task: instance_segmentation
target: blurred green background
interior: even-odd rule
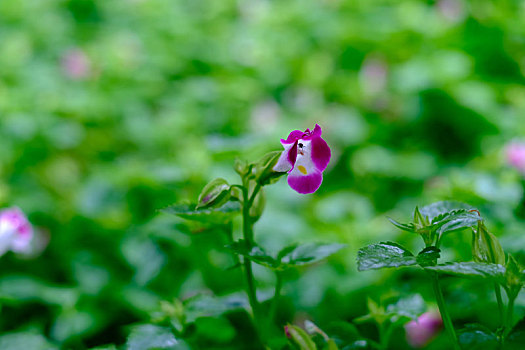
[[[10,253],[2,257],[0,277],[1,333],[31,331],[64,348],[81,349],[111,343],[124,344],[131,324],[149,323],[160,302],[207,292],[222,296],[244,288],[240,270],[227,270],[234,262],[224,248],[221,233],[189,234],[180,229],[182,220],[157,212],[161,208],[180,201],[195,201],[202,187],[217,175],[237,183],[232,166],[236,156],[253,162],[270,150],[281,150],[279,139],[294,129],[309,129],[319,122],[333,155],[322,186],[314,195],[298,195],[283,180],[267,189],[267,208],[256,228],[256,240],[271,252],[293,242],[328,241],[347,243],[348,247],[326,262],[287,276],[281,314],[283,322],[306,317],[327,328],[332,321],[349,321],[366,313],[366,298],[419,292],[430,305],[434,299],[422,273],[410,270],[357,273],[355,266],[356,249],[373,242],[398,239],[414,249],[421,247],[420,239],[398,231],[387,222],[388,215],[406,222],[414,207],[445,199],[464,201],[479,208],[506,249],[520,256],[525,249],[524,225],[512,214],[522,198],[521,175],[505,164],[504,144],[525,133],[525,10],[523,1],[485,1],[199,0],[0,0],[0,207],[19,205],[50,240],[42,255],[28,259]],[[447,282],[454,318],[465,323],[474,320],[491,323],[489,290],[450,277]],[[215,319],[213,326],[196,324],[194,349],[250,349],[249,338],[244,339],[241,315]],[[444,241],[444,258],[470,260],[469,232]],[[273,275],[259,267],[255,271],[262,291],[272,292]],[[405,345],[401,330],[394,341]],[[517,300],[523,316],[525,298]],[[234,222],[235,233],[240,233],[240,222]],[[362,329],[373,337],[374,329]]]

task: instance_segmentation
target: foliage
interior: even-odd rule
[[[370,1],[122,0],[0,1],[0,208],[19,206],[38,230],[34,255],[7,253],[1,257],[0,288],[0,349],[122,349],[133,343],[156,347],[162,339],[196,349],[253,349],[252,343],[265,343],[273,349],[290,349],[294,344],[284,336],[283,325],[301,326],[303,317],[313,321],[328,337],[308,333],[318,348],[355,349],[381,347],[377,324],[347,322],[369,314],[367,298],[386,310],[416,291],[430,309],[435,299],[429,278],[437,273],[461,345],[485,348],[506,334],[506,345],[523,342],[516,323],[523,318],[522,267],[524,263],[523,181],[521,173],[505,165],[504,144],[525,134],[525,104],[523,44],[525,16],[520,2],[428,1]],[[280,173],[268,171],[282,148],[278,141],[293,129],[304,129],[319,122],[334,153],[319,192],[305,197],[290,191]],[[249,214],[254,219],[254,246],[247,250],[242,237],[243,199],[235,173],[264,188]],[[262,314],[275,309],[273,321],[257,330],[245,292],[244,258],[251,260]],[[494,283],[513,299],[516,311],[501,325]],[[395,325],[388,340],[391,348],[408,348],[401,325]],[[451,348],[444,331],[427,346],[431,349]],[[271,306],[279,277],[283,295]],[[390,217],[402,231],[388,224]]]

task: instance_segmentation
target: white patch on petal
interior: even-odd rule
[[[277,172],[287,172],[291,170],[292,169],[292,165],[288,159],[288,154],[291,148],[293,147],[294,143],[290,144],[282,144],[285,149],[284,150],[281,154],[281,155],[278,161],[272,170],[276,171]]]
[[[311,141],[299,139],[298,142],[298,148],[297,157],[294,169],[290,173],[290,175],[299,176],[305,176],[317,170],[311,158]]]

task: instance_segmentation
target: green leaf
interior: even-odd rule
[[[228,343],[232,341],[236,334],[236,330],[228,320],[224,318],[220,317],[203,317],[195,320],[195,330],[194,337],[198,338],[201,341],[206,342],[210,342],[214,344],[221,344]]]
[[[217,297],[203,294],[199,294],[189,298],[183,302],[185,323],[192,323],[197,319],[203,317],[214,317],[219,316],[231,310],[246,308],[248,307],[248,302],[244,296],[232,295],[221,297]]]
[[[240,240],[226,246],[226,247],[234,253],[242,256],[256,263],[276,270],[279,266],[279,262],[275,258],[270,255],[266,253],[262,247],[256,245],[250,248],[248,248],[244,240]]]
[[[285,326],[285,331],[290,339],[298,346],[300,350],[318,350],[315,344],[308,334],[304,330],[299,327],[292,325]]]
[[[165,208],[161,210],[162,212],[175,215],[185,219],[210,224],[223,224],[232,220],[234,216],[240,213],[241,207],[240,202],[229,202],[218,208],[193,209],[191,205],[185,204],[180,204]]]
[[[500,345],[497,337],[491,330],[484,326],[477,324],[469,324],[458,332],[458,340],[461,346],[466,349],[473,350],[492,350],[499,349]]]
[[[327,342],[327,346],[326,349],[329,350],[339,350],[339,349],[337,345],[333,339],[329,339]]]
[[[441,202],[436,202],[426,206],[422,207],[419,211],[422,215],[432,222],[437,217],[444,214],[454,210],[461,209],[469,210],[474,208],[464,203],[453,201],[439,201]]]
[[[389,315],[394,316],[401,317],[399,316],[405,317],[411,320],[416,320],[426,310],[426,306],[425,302],[419,293],[401,298],[394,303],[387,306],[386,311]]]
[[[268,153],[261,158],[256,164],[254,170],[256,179],[259,184],[263,186],[267,185],[272,184],[278,181],[280,177],[287,173],[283,172],[277,172],[273,170],[278,160],[282,153],[281,151],[274,151]]]
[[[149,324],[134,326],[131,332],[126,343],[126,350],[133,350],[187,350],[191,349],[181,340],[178,340],[168,328],[158,326]]]
[[[203,189],[200,194],[198,198],[198,203],[196,209],[206,208],[213,207],[220,207],[229,200],[230,194],[230,186],[227,181],[221,178],[216,178],[207,184]]]
[[[465,209],[458,209],[439,215],[432,220],[431,227],[433,231],[440,235],[445,234],[443,233],[451,232],[473,227],[477,225],[479,220],[482,220],[477,211],[472,211]]]
[[[339,244],[333,243],[329,244],[317,243],[307,243],[296,246],[290,246],[285,248],[279,253],[278,258],[280,258],[280,263],[284,265],[293,266],[297,266],[311,264],[319,261],[337,252],[346,246],[343,244]]]
[[[107,345],[104,345],[93,348],[88,349],[90,350],[117,350],[117,347],[115,345],[111,344]]]
[[[371,269],[378,269],[388,267],[395,267],[416,265],[417,261],[413,254],[405,248],[398,244],[393,242],[381,242],[383,243],[373,244],[359,250],[357,256],[358,270],[363,271]]]
[[[73,307],[76,303],[79,297],[79,291],[75,288],[61,287],[55,286],[30,276],[16,275],[7,275],[0,278],[0,298],[4,303],[11,302],[39,301],[53,305],[59,305],[65,307]]]
[[[505,273],[505,267],[495,264],[472,262],[452,262],[433,266],[424,267],[425,269],[458,276],[465,277],[478,277],[494,279],[500,281],[502,280]]]
[[[0,349],[5,350],[20,350],[24,349],[31,350],[55,350],[59,348],[50,343],[46,338],[39,334],[31,332],[17,332],[15,333],[7,333],[0,336]]]
[[[432,246],[430,247],[424,248],[418,255],[416,259],[418,264],[423,267],[432,266],[437,264],[437,260],[440,256],[440,251],[441,250],[436,247]]]
[[[417,232],[417,230],[414,224],[413,223],[405,224],[399,222],[391,218],[388,218],[388,219],[393,225],[402,230],[407,231],[413,233]]]

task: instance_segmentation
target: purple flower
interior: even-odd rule
[[[30,248],[30,244],[33,237],[33,229],[27,218],[21,210],[17,206],[0,211],[0,255],[5,253],[6,251],[11,250],[15,252],[25,252]]]
[[[525,175],[525,143],[514,142],[507,146],[506,151],[507,162],[512,166]]]
[[[441,329],[442,325],[442,320],[439,314],[435,312],[426,312],[421,315],[416,321],[411,321],[405,324],[406,337],[407,341],[412,347],[417,348],[421,348],[427,345],[438,333]]]
[[[320,126],[316,124],[313,132],[306,128],[306,131],[295,130],[291,132],[286,140],[281,139],[284,150],[273,170],[279,172],[288,172],[288,183],[290,187],[299,193],[306,194],[315,192],[320,187],[323,177],[322,173],[326,168],[330,160],[331,155],[331,151],[328,145],[321,137],[322,132]]]

